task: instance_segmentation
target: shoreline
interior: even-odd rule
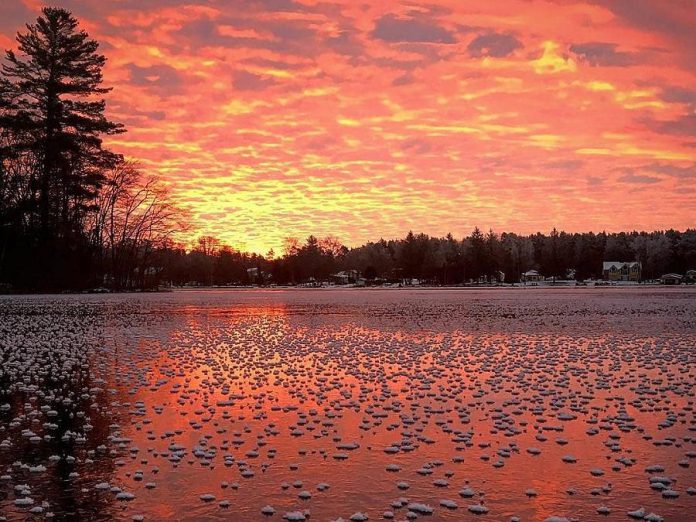
[[[429,286],[425,285],[401,286],[319,286],[315,287],[307,286],[215,286],[181,287],[167,288],[155,290],[108,291],[94,292],[87,291],[35,292],[24,292],[0,293],[0,297],[25,296],[87,296],[110,295],[136,295],[218,291],[259,292],[317,291],[431,291],[487,291],[491,292],[509,290],[538,290],[542,291],[557,290],[585,291],[604,290],[639,290],[643,289],[666,290],[696,290],[696,284],[668,285],[647,283],[645,284],[587,285],[524,285],[518,284],[481,286],[471,285],[464,286],[460,285]]]

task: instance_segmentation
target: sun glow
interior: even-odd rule
[[[173,9],[166,1],[99,3],[77,0],[70,7],[108,58],[103,78],[114,89],[106,95],[109,117],[126,125],[129,133],[108,138],[107,144],[162,178],[189,214],[191,226],[181,240],[209,233],[236,247],[265,252],[272,247],[279,251],[285,236],[336,235],[349,246],[384,237],[402,236],[410,229],[461,236],[476,226],[526,233],[558,227],[566,230],[611,229],[617,217],[631,212],[633,228],[693,227],[696,208],[695,45],[693,36],[696,14],[664,3],[650,3],[640,15],[622,10],[622,2],[602,4],[575,1],[553,4],[520,1],[483,3],[417,2],[407,10],[389,2],[363,9],[352,2],[289,2],[280,10],[261,3],[222,9],[218,4],[201,0]],[[17,1],[3,7],[0,41],[7,48],[23,22],[34,19],[43,2]],[[549,194],[563,194],[558,202],[549,206]]]

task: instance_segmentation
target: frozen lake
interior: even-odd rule
[[[696,418],[694,407],[696,376],[696,288],[576,288],[485,290],[204,290],[155,294],[0,297],[0,520],[314,520],[516,520],[632,520],[692,521],[696,519]]]

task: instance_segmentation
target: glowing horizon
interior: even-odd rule
[[[239,249],[260,252],[280,248],[285,236],[334,235],[350,246],[385,237],[402,237],[411,229],[435,235],[466,235],[476,226],[521,233],[547,232],[554,227],[572,232],[696,227],[696,11],[686,3],[613,0],[550,2],[507,1],[465,6],[455,1],[361,4],[347,0],[258,0],[233,8],[223,1],[124,0],[116,4],[66,0],[58,4],[72,11],[109,60],[104,72],[109,117],[126,124],[129,131],[106,142],[167,182],[177,203],[191,212],[193,229],[189,235],[212,235]],[[1,0],[0,47],[15,48],[14,34],[35,20],[44,2]]]

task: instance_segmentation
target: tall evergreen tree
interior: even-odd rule
[[[104,171],[120,160],[119,156],[102,148],[102,136],[121,132],[123,127],[105,118],[105,100],[94,98],[111,90],[101,86],[105,56],[97,53],[98,43],[78,28],[78,21],[65,9],[46,7],[35,24],[27,24],[25,33],[18,33],[17,38],[19,54],[8,49],[0,80],[0,98],[4,108],[0,122],[3,129],[18,138],[12,145],[15,149],[32,151],[38,158],[40,167],[33,187],[39,226],[43,234],[52,233],[65,234],[80,223],[81,218],[104,181]]]
[[[479,228],[475,227],[471,235],[468,240],[467,263],[467,277],[471,279],[478,280],[482,275],[486,275],[487,271],[485,237]]]
[[[35,23],[26,25],[26,32],[17,33],[18,53],[8,49],[0,75],[0,159],[30,156],[34,167],[27,173],[25,201],[20,206],[25,215],[23,221],[26,226],[23,235],[39,247],[41,259],[64,255],[60,247],[80,245],[83,239],[85,216],[94,209],[95,199],[105,179],[105,172],[123,159],[102,147],[102,136],[123,132],[123,126],[108,120],[105,115],[105,101],[100,97],[110,90],[101,86],[105,57],[97,52],[98,43],[78,28],[78,21],[65,9],[46,7]]]

